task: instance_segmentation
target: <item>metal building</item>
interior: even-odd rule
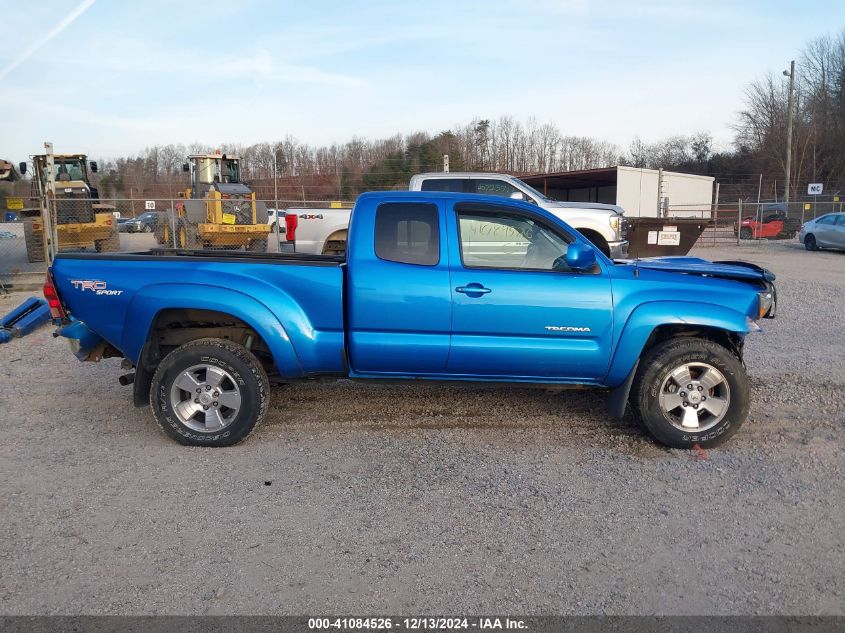
[[[709,218],[712,206],[714,181],[713,177],[658,170],[621,166],[606,168],[538,174],[520,177],[522,180],[555,200],[615,204],[623,207],[626,217],[680,217]]]

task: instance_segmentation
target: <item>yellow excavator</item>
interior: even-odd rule
[[[94,248],[99,252],[115,252],[120,250],[118,227],[114,214],[115,206],[100,203],[97,189],[92,186],[88,172],[97,173],[97,163],[93,161],[89,163],[85,154],[56,154],[53,158],[53,176],[55,180],[55,222],[58,251]],[[44,229],[41,209],[46,207],[47,187],[47,155],[33,155],[32,199],[38,199],[38,206],[21,209],[19,213],[23,220],[27,257],[30,262],[44,261]],[[23,162],[19,165],[20,174],[27,173],[27,163]]]
[[[244,247],[249,251],[266,252],[269,232],[272,228],[268,225],[266,204],[255,200],[255,193],[241,180],[240,158],[216,152],[212,154],[200,154],[190,155],[182,170],[190,174],[190,187],[178,194],[184,201],[177,204],[177,215],[174,228],[168,221],[160,222],[156,234],[158,240],[162,245],[188,249],[216,248],[233,249]],[[170,230],[176,230],[175,240]]]

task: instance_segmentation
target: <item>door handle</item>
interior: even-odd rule
[[[488,288],[484,287],[481,284],[473,283],[466,286],[460,286],[455,288],[456,292],[462,293],[470,295],[477,294],[486,294],[492,292],[492,290]]]

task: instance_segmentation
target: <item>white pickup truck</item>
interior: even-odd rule
[[[277,223],[280,234],[286,236],[288,225],[286,221],[286,216],[296,216],[292,234],[294,238],[296,252],[308,254],[344,254],[346,249],[347,229],[351,212],[351,207],[333,208],[290,208],[283,210],[268,209],[268,223],[273,227],[270,234],[275,234]]]
[[[551,212],[575,228],[607,255],[612,258],[626,258],[628,249],[627,225],[622,208],[615,205],[573,202],[559,202],[550,199],[517,178],[506,174],[486,173],[451,173],[441,172],[414,175],[410,180],[409,191],[438,191],[485,194],[526,200]],[[311,254],[344,254],[346,249],[347,228],[352,208],[290,208],[285,212],[298,216],[295,232],[295,252]],[[284,220],[279,218],[280,228],[284,230]],[[270,214],[269,223],[274,224],[274,214]]]
[[[436,191],[493,195],[528,201],[554,214],[576,229],[610,258],[626,258],[628,249],[627,222],[623,216],[623,209],[616,205],[574,202],[561,202],[552,200],[519,179],[506,174],[470,172],[439,172],[413,175],[408,189],[416,191]]]

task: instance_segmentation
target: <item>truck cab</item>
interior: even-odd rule
[[[623,216],[624,210],[616,205],[595,203],[563,202],[552,200],[518,178],[507,174],[470,172],[437,172],[413,175],[408,188],[414,191],[438,191],[499,196],[529,202],[552,213],[580,232],[609,258],[624,258],[628,255],[627,222]]]

